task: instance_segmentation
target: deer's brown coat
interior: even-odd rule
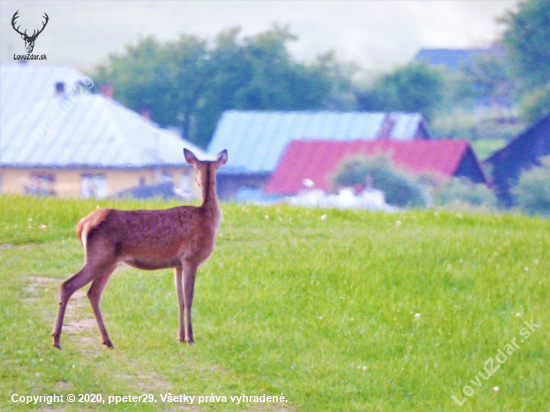
[[[121,262],[139,269],[150,270],[173,268],[179,308],[179,321],[178,340],[192,343],[191,310],[195,276],[198,266],[207,260],[214,250],[216,232],[220,224],[221,216],[216,194],[215,177],[217,169],[227,161],[227,151],[220,152],[216,161],[199,161],[190,151],[184,150],[185,159],[195,167],[198,185],[202,188],[203,203],[199,207],[183,206],[162,210],[136,210],[98,209],[80,220],[76,227],[76,233],[85,250],[85,261],[81,270],[62,284],[56,323],[52,333],[54,346],[60,348],[59,342],[66,305],[72,293],[92,281],[88,296],[97,321],[103,344],[113,347],[104,326],[99,306],[101,295],[114,269]]]

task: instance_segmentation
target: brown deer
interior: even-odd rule
[[[54,329],[52,333],[53,345],[60,349],[60,336],[67,303],[74,292],[90,282],[91,286],[87,294],[96,319],[103,344],[110,348],[113,348],[103,322],[99,306],[101,295],[118,263],[122,262],[137,269],[150,270],[173,268],[178,301],[179,317],[178,340],[190,344],[194,343],[191,321],[191,314],[195,277],[198,266],[207,260],[214,250],[215,238],[221,219],[221,211],[219,207],[216,192],[216,171],[227,162],[227,150],[220,152],[215,161],[199,161],[191,151],[184,149],[184,155],[187,162],[194,166],[198,184],[202,191],[202,206],[181,206],[164,210],[136,210],[98,209],[80,220],[76,227],[76,232],[85,250],[85,260],[81,269],[61,285],[60,299]]]
[[[18,11],[16,11],[13,16],[11,21],[13,29],[22,37],[25,42],[25,46],[28,53],[32,53],[35,43],[37,36],[43,31],[47,24],[49,20],[48,14],[44,13],[45,22],[43,22],[43,27],[37,31],[37,29],[33,30],[33,34],[31,36],[27,35],[27,29],[23,32],[19,31],[19,26],[15,28],[16,20],[18,17]]]

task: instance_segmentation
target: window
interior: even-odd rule
[[[81,177],[81,198],[94,198],[99,199],[107,197],[107,180],[105,175],[100,175],[82,174]]]
[[[172,175],[170,173],[166,172],[162,172],[161,177],[161,182],[164,183],[168,182],[172,182]]]
[[[181,188],[184,196],[190,196],[191,194],[191,183],[190,176],[187,174],[183,174],[181,184]]]
[[[25,194],[35,195],[40,197],[45,196],[53,196],[56,194],[54,185],[55,179],[53,175],[32,174],[31,177],[29,186],[25,186],[24,190]]]

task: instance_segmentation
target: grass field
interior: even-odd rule
[[[92,312],[84,293],[74,296],[66,314],[61,351],[52,348],[50,334],[53,325],[60,282],[79,269],[84,257],[73,227],[80,217],[100,206],[128,208],[166,208],[175,203],[58,200],[0,196],[0,343],[0,411],[40,410],[219,411],[546,411],[550,403],[550,317],[548,311],[550,292],[550,220],[508,215],[476,215],[429,211],[411,211],[392,214],[353,211],[226,205],[214,255],[198,272],[193,311],[195,346],[189,347],[176,342],[177,309],[172,270],[145,272],[120,267],[103,294],[102,309],[106,325],[116,349],[102,348]],[[11,401],[21,395],[64,395],[63,403],[28,405]],[[152,395],[157,402],[124,402],[108,405],[109,396]],[[230,396],[284,396],[284,402],[233,401]],[[161,401],[168,394],[195,396],[193,403]],[[105,403],[79,403],[79,394],[100,394]],[[69,393],[77,396],[75,403],[65,401]],[[211,396],[226,397],[227,402],[212,401]]]

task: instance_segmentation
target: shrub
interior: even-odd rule
[[[542,159],[540,167],[535,167],[527,171],[522,172],[517,184],[511,191],[516,198],[516,202],[521,210],[530,214],[537,214],[550,216],[550,155]]]
[[[493,209],[497,204],[497,199],[494,193],[485,184],[475,184],[468,179],[463,177],[451,178],[441,187],[436,189],[434,193],[434,205],[452,209]]]
[[[421,207],[426,205],[421,186],[403,170],[398,169],[392,165],[391,157],[384,155],[375,155],[370,157],[360,156],[352,156],[343,161],[336,169],[331,178],[331,183],[334,188],[345,186],[346,187],[353,187],[359,185],[365,186],[366,185],[376,188],[385,192],[386,202],[389,204],[401,207]]]

